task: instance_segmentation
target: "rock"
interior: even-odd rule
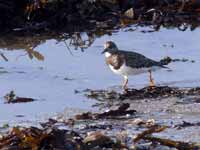
[[[113,147],[111,146],[110,145],[114,143],[113,142],[111,138],[103,134],[102,132],[98,131],[97,132],[93,132],[88,134],[88,136],[85,136],[87,137],[83,140],[83,144],[84,143],[89,146],[89,148],[95,147],[98,146],[103,147],[107,147],[109,145],[109,147]]]
[[[131,8],[127,10],[124,14],[125,17],[132,19],[134,19],[135,13],[134,15],[134,10],[135,9]]]

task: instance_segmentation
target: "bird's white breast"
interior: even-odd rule
[[[107,58],[111,56],[112,55],[108,52],[105,52],[105,57]]]
[[[153,69],[151,68],[132,68],[128,66],[125,65],[125,63],[118,69],[113,69],[115,68],[111,65],[109,65],[110,68],[114,73],[125,76],[132,75],[142,74],[143,73],[148,72],[149,69]]]

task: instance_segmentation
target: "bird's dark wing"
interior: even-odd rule
[[[123,51],[119,51],[118,52],[120,55],[124,55],[124,57],[126,60],[126,65],[134,68],[148,68],[154,66],[156,66],[165,67],[161,65],[160,62],[158,62],[148,58],[141,54],[134,52]]]

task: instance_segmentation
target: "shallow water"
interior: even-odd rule
[[[68,109],[68,108],[76,110],[95,110],[96,108],[90,107],[96,102],[92,100],[89,100],[81,94],[75,94],[75,90],[94,89],[115,89],[120,90],[122,81],[122,77],[113,74],[105,64],[104,57],[101,53],[103,47],[103,43],[108,40],[112,40],[116,42],[119,48],[125,50],[132,50],[140,53],[152,59],[159,60],[166,56],[170,56],[172,58],[184,58],[195,61],[195,63],[187,62],[175,62],[168,65],[168,67],[173,71],[159,70],[154,73],[153,74],[156,84],[184,87],[200,86],[200,73],[199,69],[200,63],[200,45],[199,41],[200,35],[200,28],[193,31],[187,30],[183,32],[176,29],[162,29],[157,32],[140,32],[144,30],[150,30],[146,27],[144,28],[139,28],[133,32],[125,32],[126,29],[123,29],[118,32],[114,33],[110,36],[106,35],[96,38],[93,44],[83,52],[80,50],[74,50],[74,47],[70,47],[71,52],[69,51],[64,42],[58,42],[52,38],[52,40],[48,40],[34,49],[41,53],[45,57],[44,61],[39,61],[36,59],[29,59],[24,50],[1,50],[8,59],[10,61],[6,62],[1,59],[0,80],[0,95],[1,99],[0,104],[0,123],[13,122],[24,122],[42,120]],[[17,96],[35,98],[38,100],[30,103],[16,104],[4,104],[3,96],[12,90],[14,90]],[[148,74],[142,74],[130,78],[129,86],[139,88],[148,85]],[[16,117],[16,115],[24,115],[24,117]],[[71,110],[68,115],[73,115]],[[65,42],[69,43],[70,39]],[[83,32],[83,37],[86,36]]]

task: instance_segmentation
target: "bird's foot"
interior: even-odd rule
[[[155,84],[153,79],[152,76],[151,70],[149,70],[149,76],[150,86],[149,84],[150,90],[154,90],[155,88]]]
[[[123,92],[126,93],[128,92],[128,87],[127,86],[123,86]]]
[[[149,84],[150,90],[154,90],[155,88],[155,84],[153,79],[150,80],[150,86]]]

